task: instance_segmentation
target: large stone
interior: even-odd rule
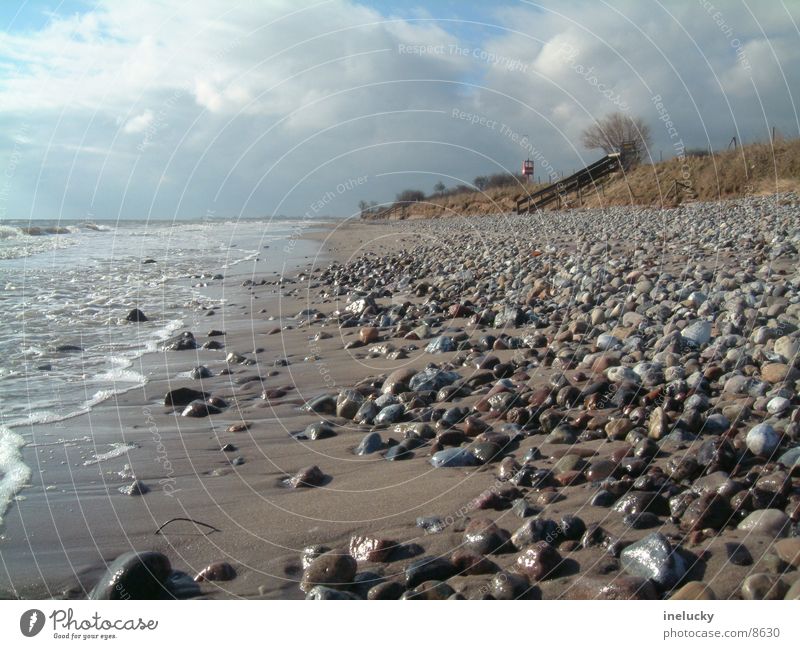
[[[177,388],[168,392],[164,398],[164,405],[176,407],[179,406],[186,406],[196,400],[204,400],[211,396],[207,393],[186,387],[181,388]]]
[[[351,585],[355,577],[357,568],[356,560],[348,554],[333,552],[328,552],[314,559],[304,571],[300,586],[304,592],[308,592],[315,586],[344,587]]]
[[[687,562],[670,544],[666,537],[659,532],[655,532],[625,548],[621,553],[620,558],[622,566],[627,573],[639,577],[651,579],[663,589],[669,590],[682,580],[688,569]]]
[[[140,600],[165,599],[171,597],[166,584],[171,571],[171,564],[166,556],[158,552],[147,551],[125,553],[109,564],[104,574],[89,595],[89,599],[102,600]]]
[[[763,509],[754,511],[738,524],[737,529],[773,538],[780,537],[787,537],[791,522],[783,511],[776,509]]]

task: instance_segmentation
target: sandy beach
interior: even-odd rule
[[[161,551],[177,572],[193,577],[212,564],[229,563],[225,580],[185,581],[179,596],[223,598],[550,598],[611,599],[681,597],[751,598],[756,591],[777,599],[797,592],[797,279],[797,198],[791,195],[726,204],[702,204],[663,212],[636,208],[566,212],[560,218],[503,216],[407,223],[344,221],[298,235],[315,253],[293,260],[282,277],[254,266],[230,271],[207,289],[225,302],[213,315],[197,313],[189,325],[198,345],[219,340],[224,348],[157,352],[142,357],[137,368],[149,382],[71,420],[31,428],[23,457],[36,476],[5,517],[0,590],[12,597],[85,597],[114,558],[128,551]],[[218,415],[181,417],[182,407],[165,407],[165,394],[188,387],[222,399]],[[313,464],[324,474],[308,488],[288,486],[285,480]],[[381,436],[371,453],[358,455],[356,449],[371,431]],[[412,390],[417,375],[433,362],[429,382]],[[193,379],[183,375],[201,365],[211,376]],[[110,440],[125,443],[102,461]],[[136,479],[143,494],[122,494]]]

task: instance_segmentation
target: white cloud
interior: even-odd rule
[[[652,106],[651,95],[662,94],[687,146],[724,145],[735,132],[744,140],[760,135],[773,123],[788,137],[800,130],[793,106],[800,83],[800,46],[788,13],[800,24],[796,3],[725,4],[722,28],[697,2],[663,3],[576,1],[568,4],[547,0],[535,8],[515,2],[500,6],[491,22],[507,29],[488,28],[476,37],[476,27],[437,21],[434,7],[405,21],[349,0],[272,0],[265,2],[154,0],[146,2],[99,1],[85,14],[55,18],[40,32],[6,33],[0,39],[0,118],[5,126],[28,122],[25,164],[32,179],[46,165],[36,196],[17,197],[24,210],[47,215],[48,195],[79,212],[89,201],[104,201],[110,213],[146,214],[151,209],[190,215],[204,212],[212,201],[225,201],[217,210],[235,213],[303,212],[308,201],[345,177],[394,172],[371,180],[331,209],[344,213],[360,199],[386,200],[406,184],[430,189],[439,178],[424,172],[443,172],[470,181],[475,175],[497,171],[490,160],[515,171],[526,152],[497,130],[450,118],[453,107],[485,116],[526,135],[557,169],[567,170],[597,154],[577,147],[579,133],[592,120],[616,108],[599,87],[615,92],[652,125],[657,149],[671,145]],[[72,179],[65,201],[60,199],[71,164],[84,164],[83,187]],[[119,184],[131,174],[133,191],[124,192],[128,203],[119,206]],[[401,53],[401,45],[429,46],[421,54]],[[104,157],[74,158],[76,152],[108,152]],[[750,70],[744,66],[733,43],[740,42]],[[467,48],[467,56],[452,53],[454,43]],[[147,156],[147,164],[133,166],[140,155]],[[471,154],[448,144],[475,149]],[[760,105],[767,107],[767,125]]]
[[[150,127],[154,120],[154,115],[151,109],[146,109],[141,114],[137,115],[126,122],[123,128],[124,132],[131,134],[135,134],[143,132],[149,127]]]

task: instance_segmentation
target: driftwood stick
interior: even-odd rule
[[[178,521],[185,521],[194,523],[197,525],[201,525],[208,528],[213,531],[218,532],[222,531],[211,525],[191,518],[181,517],[176,517],[168,520],[164,523],[156,530],[154,534],[157,535],[161,533],[162,529],[171,523]]]

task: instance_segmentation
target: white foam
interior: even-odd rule
[[[86,461],[82,464],[85,466],[93,465],[126,454],[137,447],[136,445],[127,443],[113,443],[109,445],[113,448],[104,453],[95,454],[94,458]]]
[[[21,450],[25,443],[22,437],[6,427],[0,425],[0,527],[3,523],[3,518],[11,502],[28,482],[31,476],[31,469],[23,462]]]

